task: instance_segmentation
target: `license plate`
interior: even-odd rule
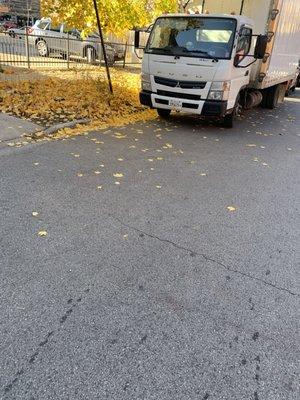
[[[169,106],[175,109],[181,109],[182,107],[182,101],[173,99],[169,100]]]

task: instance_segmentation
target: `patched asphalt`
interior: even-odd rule
[[[18,148],[0,147],[1,242],[0,317],[0,398],[24,400],[64,399],[247,400],[300,400],[299,375],[299,296],[299,242],[300,90],[276,110],[268,111],[258,108],[238,121],[231,131],[214,124],[203,123],[192,117],[176,117],[166,122],[158,120],[91,133],[71,139],[36,143]],[[43,230],[48,234],[43,237],[38,236]]]
[[[23,119],[17,118],[15,116],[3,113],[0,112],[0,142],[10,141],[21,137],[22,135],[31,134],[38,131],[42,129],[41,126],[31,122]]]

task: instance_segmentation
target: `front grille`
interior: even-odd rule
[[[157,94],[162,96],[178,98],[182,99],[195,100],[200,100],[201,98],[201,96],[192,94],[184,93],[173,92],[161,90],[157,90]]]
[[[155,101],[156,103],[168,105],[169,104],[168,100],[160,99],[156,98]]]
[[[170,79],[156,76],[154,76],[154,79],[155,83],[166,86],[172,87],[176,87],[184,89],[204,89],[206,85],[206,82],[192,81],[183,81]]]
[[[199,105],[197,104],[188,103],[184,103],[181,105],[185,108],[194,109],[198,109]]]

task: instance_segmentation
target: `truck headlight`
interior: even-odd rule
[[[228,100],[229,96],[230,86],[230,82],[225,81],[223,82],[214,82],[212,83],[210,91],[208,95],[208,99],[213,100],[219,100],[221,101]]]
[[[142,73],[141,76],[142,90],[151,91],[152,87],[151,85],[151,81],[150,74],[146,73]]]
[[[151,91],[152,87],[151,86],[151,82],[148,82],[142,81],[142,90],[149,91]]]

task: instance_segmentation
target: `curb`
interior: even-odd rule
[[[34,139],[38,139],[42,137],[49,136],[53,135],[54,134],[61,129],[68,128],[72,128],[77,126],[77,125],[90,123],[92,121],[89,119],[80,119],[78,120],[71,121],[69,122],[56,124],[48,128],[35,132],[31,134],[25,135],[30,137]]]

